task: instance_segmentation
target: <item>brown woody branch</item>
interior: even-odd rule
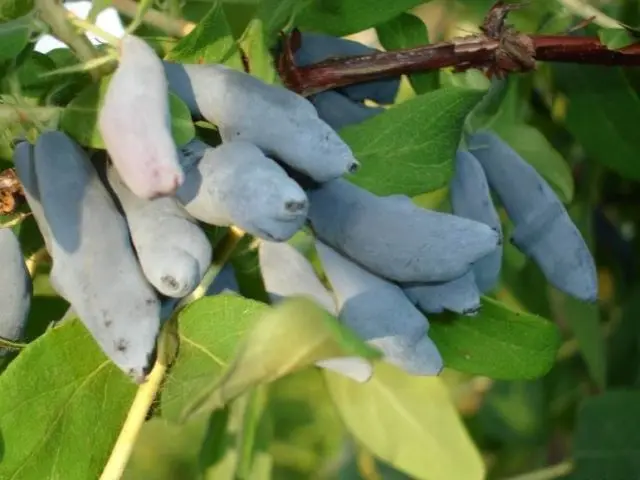
[[[503,77],[510,73],[528,72],[535,69],[536,61],[557,62],[615,66],[640,66],[640,42],[619,50],[610,50],[596,37],[560,35],[529,35],[518,32],[505,24],[505,19],[509,11],[522,6],[521,4],[508,4],[498,1],[489,12],[481,28],[482,33],[435,44],[366,55],[332,59],[304,67],[295,66],[294,55],[301,42],[300,33],[294,30],[290,36],[285,37],[283,51],[278,62],[280,74],[286,86],[300,94],[306,96],[330,89],[387,77],[452,67],[459,71],[475,68],[483,71],[489,76]]]

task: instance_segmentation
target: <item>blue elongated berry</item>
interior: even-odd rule
[[[402,286],[409,299],[413,302],[423,311],[427,313],[441,313],[446,310],[465,315],[473,316],[480,310],[480,294],[474,276],[474,270],[471,270],[459,278],[447,282],[428,284],[403,284]]]
[[[414,375],[436,375],[443,369],[443,361],[435,345],[427,335],[429,326],[427,319],[411,303],[400,287],[365,270],[320,241],[316,241],[316,247],[324,270],[336,296],[340,320],[364,340],[382,351],[385,360]]]
[[[33,215],[44,215],[38,221],[39,225],[46,225],[50,235],[50,253],[53,263],[50,279],[57,292],[67,300],[108,357],[136,382],[143,382],[153,360],[157,335],[160,323],[160,305],[154,290],[147,282],[139,266],[129,240],[129,234],[125,220],[119,212],[85,152],[67,136],[60,132],[45,132],[38,137],[33,156],[27,155],[16,164],[19,177],[29,180],[37,179],[31,196],[40,201],[32,207]]]
[[[398,282],[442,282],[458,278],[468,271],[474,262],[495,250],[500,241],[500,235],[485,224],[452,215],[420,208],[408,199],[403,199],[399,196],[379,197],[342,179],[338,179],[327,183],[309,193],[311,204],[308,217],[318,238],[377,275]]]
[[[457,150],[455,161],[455,174],[450,186],[450,197],[453,213],[458,216],[484,223],[502,235],[501,221],[492,200],[488,182],[480,162],[469,151]],[[502,260],[502,243],[494,251],[475,262],[472,268],[476,283],[481,293],[486,293],[495,287],[499,279]]]
[[[195,167],[200,161],[208,149],[212,148],[211,146],[198,138],[196,137],[186,144],[178,148],[179,162],[185,172]]]
[[[0,228],[0,337],[13,341],[19,341],[26,325],[31,303],[32,287],[32,281],[25,264],[19,240],[10,228]],[[4,356],[9,351],[0,347],[0,356]]]
[[[184,180],[184,174],[179,163],[175,144],[172,136],[168,94],[168,84],[164,72],[162,61],[145,41],[132,35],[126,35],[121,41],[120,49],[121,53],[119,64],[110,82],[99,112],[98,121],[100,132],[107,150],[116,168],[127,186],[139,197],[148,199],[173,194]]]
[[[312,266],[307,259],[292,246],[284,242],[261,242],[259,248],[259,263],[264,284],[272,303],[276,303],[288,297],[297,296],[303,296],[312,300],[328,312],[334,315],[338,314],[335,301],[329,292],[322,284],[316,275]],[[372,376],[373,372],[371,364],[365,360],[357,357],[345,357],[324,360],[317,362],[317,366],[335,371],[360,382],[365,382]]]
[[[186,103],[194,115],[201,116],[216,125],[224,142],[243,141],[252,143],[269,155],[275,157],[292,168],[319,182],[327,181],[357,170],[359,164],[348,146],[327,123],[321,120],[312,104],[305,98],[280,86],[269,85],[250,75],[221,65],[187,64],[173,64],[165,61],[165,70],[170,89]]]
[[[44,240],[46,249],[51,253],[51,234],[50,229],[45,217],[38,188],[33,159],[34,152],[33,145],[26,141],[21,141],[16,146],[14,150],[13,160],[18,176],[23,187],[23,191],[33,217]]]
[[[339,130],[345,126],[361,123],[383,112],[385,109],[378,107],[368,107],[360,103],[354,102],[342,94],[332,91],[328,91],[321,94],[317,95],[311,100],[315,107],[320,117],[335,130]]]
[[[355,41],[323,34],[308,32],[302,32],[301,37],[301,44],[294,57],[297,65],[302,66],[320,62],[332,58],[350,56],[359,56],[377,53],[377,49],[371,48]],[[390,104],[394,103],[400,84],[400,76],[386,79],[376,80],[340,88],[339,91],[353,101],[360,102],[366,99],[370,99],[382,104]],[[316,96],[321,97],[324,93]]]
[[[236,225],[248,233],[263,239],[281,241],[286,240],[301,228],[305,221],[308,209],[308,198],[300,186],[274,161],[267,157],[254,145],[241,141],[224,143],[216,148],[208,148],[197,166],[188,170],[185,181],[178,191],[176,195],[190,215],[203,222],[220,226]]]
[[[207,290],[206,295],[211,296],[223,293],[239,293],[239,287],[232,264],[227,263],[218,274]]]
[[[114,167],[108,167],[108,181],[117,197],[126,217],[132,242],[135,248],[140,265],[148,281],[163,295],[179,298],[188,295],[199,285],[211,261],[212,247],[207,237],[194,219],[171,197],[162,197],[149,200],[137,197],[125,184]]]
[[[515,152],[512,148],[493,133],[483,132],[472,136],[469,143],[471,152],[480,162],[492,189],[496,192],[515,227],[511,242],[526,255],[535,261],[549,282],[560,290],[579,299],[592,302],[597,300],[597,276],[595,264],[587,245],[562,204],[551,188],[538,172]]]

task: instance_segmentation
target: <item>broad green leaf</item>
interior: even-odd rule
[[[262,0],[259,4],[255,15],[249,22],[240,40],[240,44],[249,64],[249,73],[269,84],[282,84],[275,65],[275,60],[272,50],[275,46],[281,32],[288,29],[293,23],[300,11],[306,7],[310,0]]]
[[[249,68],[249,73],[268,84],[281,84],[280,77],[276,69],[273,56],[267,44],[264,22],[259,18],[254,18],[249,23],[239,42],[247,59]]]
[[[640,97],[631,87],[621,68],[563,64],[554,66],[555,73],[562,90],[568,95],[568,104],[566,118],[566,126],[573,136],[584,148],[588,157],[599,162],[626,177],[640,181],[640,164],[637,160],[640,149],[640,138],[636,127],[640,122]]]
[[[3,444],[3,455],[0,464],[0,478],[27,479],[62,478],[67,479],[98,478],[110,453],[134,396],[137,387],[109,361],[80,322],[74,320],[49,331],[27,347],[0,376],[0,428]]]
[[[178,358],[172,367],[162,392],[161,403],[163,417],[169,420],[177,420],[186,404],[203,392],[222,374],[232,359],[240,340],[250,329],[259,314],[269,308],[265,305],[236,295],[218,295],[211,297],[205,297],[189,305],[178,314],[180,345]]]
[[[264,312],[244,339],[232,363],[221,379],[213,382],[202,397],[196,399],[186,410],[188,416],[219,408],[253,386],[270,382],[322,360],[339,357],[350,357],[375,358],[380,356],[380,352],[366,344],[353,333],[341,325],[337,319],[308,299],[295,296]]]
[[[429,333],[443,357],[445,366],[463,372],[504,380],[531,379],[539,377],[547,373],[553,365],[560,342],[560,335],[556,325],[538,316],[511,310],[499,302],[484,297],[480,311],[476,317],[458,316],[451,321],[433,319]]]
[[[25,15],[34,8],[34,0],[0,0],[0,22],[5,22]]]
[[[577,423],[573,444],[573,454],[575,470],[571,476],[571,480],[590,480],[595,479],[618,480],[628,480],[640,477],[640,431],[637,426],[640,422],[640,391],[610,391],[602,395],[586,399],[578,412]]]
[[[3,45],[0,49],[0,63],[14,58],[25,48],[29,41],[31,25],[31,16],[23,17],[0,24],[0,45]]]
[[[406,13],[401,13],[400,15],[380,25],[378,25],[376,29],[379,41],[386,50],[396,50],[427,45],[429,44],[429,38],[426,24],[419,18],[414,15]],[[439,74],[437,70],[430,72],[410,74],[409,79],[414,90],[417,95],[429,92],[438,88],[439,82]]]
[[[165,58],[168,60],[183,63],[208,63],[225,64],[230,67],[240,70],[243,68],[242,61],[238,47],[232,35],[220,0],[216,0],[210,10],[198,23],[195,29],[177,43]]]
[[[446,88],[422,95],[392,107],[383,113],[360,124],[346,127],[340,131],[341,137],[347,142],[362,165],[359,171],[349,178],[352,182],[378,195],[402,194],[414,196],[446,186],[453,173],[453,159],[459,144],[463,125],[466,115],[482,97],[483,93],[475,90],[455,88]]]
[[[397,0],[393,1],[383,0],[313,0],[308,8],[302,11],[296,19],[299,27],[303,30],[307,30],[323,32],[336,36],[343,36],[358,32],[378,25],[395,17],[401,13],[409,10],[416,6],[426,2],[422,0]]]
[[[82,145],[92,148],[103,149],[105,148],[98,126],[98,115],[112,76],[105,76],[99,83],[91,84],[79,93],[66,107],[61,117],[60,128],[71,136]],[[178,146],[185,144],[195,137],[195,130],[189,109],[180,98],[169,91],[169,102],[172,134],[175,142]]]
[[[496,133],[507,143],[523,158],[537,170],[550,185],[564,203],[569,203],[573,200],[574,186],[572,173],[568,164],[561,155],[550,143],[540,131],[526,124],[498,123],[494,128]]]
[[[598,36],[600,40],[608,49],[613,50],[621,49],[637,42],[637,41],[625,28],[602,28],[598,30]]]
[[[412,376],[383,362],[376,364],[374,376],[367,383],[361,384],[328,371],[325,375],[330,393],[347,427],[357,440],[375,455],[396,468],[418,480],[484,480],[485,469],[481,456],[468,434],[445,385],[439,377],[424,377]]]

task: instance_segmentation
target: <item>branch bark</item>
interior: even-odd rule
[[[483,71],[489,76],[503,77],[511,73],[527,72],[535,69],[537,61],[572,63],[613,66],[640,66],[640,42],[618,50],[611,50],[596,37],[561,35],[528,35],[519,32],[504,24],[508,12],[522,5],[508,4],[498,1],[488,13],[482,26],[482,34],[463,37],[435,44],[366,55],[331,59],[312,65],[300,67],[295,64],[294,55],[301,42],[300,33],[295,30],[288,36],[284,38],[283,49],[278,61],[279,71],[285,85],[303,96],[307,96],[330,89],[387,77],[451,67],[460,72],[474,67]]]

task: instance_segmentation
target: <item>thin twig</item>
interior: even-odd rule
[[[150,8],[145,13],[142,18],[142,22],[148,25],[156,28],[170,35],[177,37],[184,37],[196,27],[195,23],[172,17],[160,11]],[[111,0],[111,6],[124,15],[131,18],[135,18],[138,10],[138,4],[132,0]]]
[[[572,13],[585,19],[593,19],[592,22],[604,28],[623,28],[619,22],[605,14],[591,5],[587,4],[580,0],[558,0],[559,3]]]
[[[83,63],[97,58],[99,54],[86,36],[78,33],[67,17],[67,11],[60,1],[52,0],[36,0],[36,7],[40,17],[43,21],[49,25],[52,34],[59,40],[66,44]],[[96,79],[100,78],[101,74],[99,71],[95,70],[90,73]]]
[[[145,421],[147,413],[151,407],[164,378],[167,368],[168,367],[157,360],[145,383],[140,386],[137,392],[122,429],[110,457],[99,480],[120,480],[127,465],[140,431]]]

